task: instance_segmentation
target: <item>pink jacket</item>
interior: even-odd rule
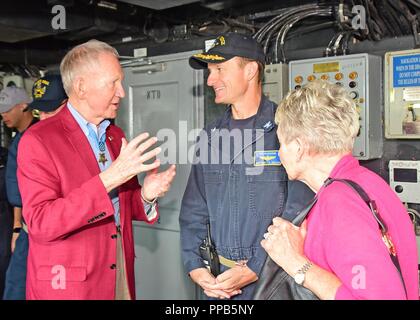
[[[336,275],[343,282],[336,294],[336,299],[405,299],[405,294],[401,280],[391,260],[387,249],[382,240],[378,226],[369,209],[357,193],[341,182],[335,182],[319,191],[319,199],[309,215],[307,236],[304,247],[304,252],[311,261]],[[418,266],[416,242],[413,226],[405,209],[397,196],[381,177],[361,166],[356,159],[349,155],[341,159],[331,173],[329,177],[350,179],[360,184],[370,198],[376,201],[381,216],[387,225],[396,249],[407,291],[408,299],[419,299],[419,291]]]
[[[23,202],[23,215],[29,229],[29,249],[27,273],[27,299],[115,299],[116,257],[116,230],[113,205],[98,175],[100,171],[88,141],[66,106],[60,113],[33,126],[22,136],[18,151],[18,180]],[[123,244],[129,288],[131,297],[135,299],[134,276],[134,247],[132,231],[132,220],[140,220],[148,222],[141,199],[140,188],[136,177],[119,187],[120,215]],[[113,158],[119,155],[123,133],[118,127],[110,125],[107,130],[107,145]]]

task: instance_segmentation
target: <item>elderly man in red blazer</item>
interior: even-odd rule
[[[23,215],[29,230],[29,246],[27,284],[27,299],[135,299],[134,276],[134,246],[132,230],[132,219],[153,223],[157,220],[156,199],[166,193],[175,175],[175,165],[158,174],[159,160],[144,164],[160,152],[160,148],[149,149],[158,141],[155,137],[150,138],[147,133],[141,134],[128,143],[125,139],[122,130],[109,122],[117,116],[120,100],[125,94],[122,86],[123,74],[116,50],[103,42],[92,40],[71,49],[61,63],[61,71],[64,87],[69,97],[67,106],[56,115],[39,123],[26,132],[22,138],[18,152],[18,180],[24,207]],[[141,188],[136,177],[140,172],[148,172]]]

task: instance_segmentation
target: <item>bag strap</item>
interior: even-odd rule
[[[303,222],[306,218],[308,214],[317,201],[318,200],[318,196],[316,194],[315,196],[304,208],[299,211],[296,217],[292,220],[292,224],[299,227]]]
[[[345,184],[355,191],[359,195],[369,208],[375,219],[378,225],[382,235],[383,240],[388,249],[389,254],[392,261],[397,270],[404,288],[406,296],[407,298],[407,292],[405,283],[402,274],[396,250],[388,233],[388,229],[385,222],[382,219],[377,208],[375,201],[370,199],[369,197],[360,185],[355,182],[351,180],[346,179],[342,179],[328,178],[324,183],[324,187],[326,187],[335,181],[341,182]]]

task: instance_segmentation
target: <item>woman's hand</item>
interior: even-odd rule
[[[297,272],[308,260],[304,254],[304,242],[306,235],[306,219],[301,227],[297,227],[288,221],[278,217],[273,219],[273,224],[268,227],[268,232],[264,236],[265,239],[261,241],[261,245],[267,252],[272,259],[290,275],[294,276]]]

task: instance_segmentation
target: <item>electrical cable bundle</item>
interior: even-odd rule
[[[316,3],[278,10],[278,14],[260,27],[253,37],[262,44],[267,57],[268,63],[286,62],[285,47],[286,40],[294,36],[323,29],[335,28],[336,32],[330,40],[325,50],[325,56],[347,54],[349,42],[354,38],[360,41],[366,40],[377,41],[387,38],[403,36],[413,34],[416,41],[416,46],[420,47],[419,21],[420,17],[420,0],[340,0],[338,1],[320,1]],[[362,28],[353,22],[358,21]],[[296,29],[291,32],[292,28]]]
[[[254,38],[263,45],[264,51],[269,60],[274,63],[285,62],[286,60],[284,49],[285,42],[287,35],[292,28],[297,24],[308,18],[315,17],[326,17],[330,20],[334,20],[334,6],[328,5],[309,4],[281,10],[281,13],[273,18],[262,27],[254,34]],[[332,23],[322,24],[322,27],[330,27]],[[318,29],[319,27],[311,28],[311,30]]]
[[[196,35],[203,36],[216,36],[220,34],[231,32],[236,32],[239,30],[245,33],[255,33],[256,27],[252,24],[247,23],[240,20],[236,18],[226,17],[216,17],[218,18],[208,20],[204,22],[200,23],[196,25],[192,25],[191,33]]]
[[[325,53],[326,55],[333,54],[348,54],[348,44],[350,39],[354,38],[360,41],[367,40],[374,41],[378,41],[385,38],[407,36],[405,35],[413,34],[415,38],[417,47],[420,45],[420,41],[418,33],[418,15],[420,12],[420,1],[416,0],[354,0],[350,1],[340,1],[344,3],[342,15],[346,19],[339,25],[343,30],[334,36],[327,47]],[[352,19],[356,19],[356,13],[352,12],[352,8],[357,8],[356,5],[365,10],[365,29],[358,28],[354,28]],[[343,36],[339,39],[341,33]]]

